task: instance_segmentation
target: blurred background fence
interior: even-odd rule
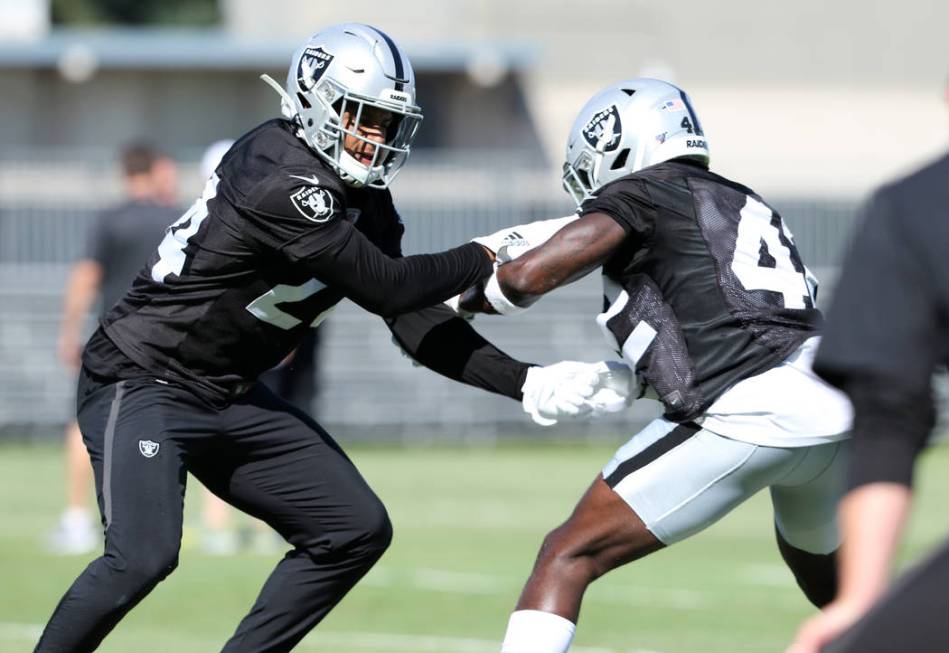
[[[72,263],[85,254],[87,232],[97,213],[114,201],[112,157],[49,151],[46,158],[30,157],[18,156],[0,162],[0,184],[17,185],[19,199],[0,204],[0,357],[0,432],[51,434],[72,415],[73,380],[55,357],[65,278]],[[516,403],[456,384],[409,363],[392,343],[382,320],[345,301],[324,325],[323,352],[319,373],[323,381],[317,413],[328,426],[351,437],[490,439],[509,429],[523,431],[526,420]],[[441,250],[506,226],[570,213],[569,198],[534,167],[499,153],[482,153],[478,158],[421,152],[414,156],[394,188],[397,205],[407,226],[404,248],[406,254]],[[593,319],[601,303],[597,273],[544,299],[534,310],[514,320],[480,317],[475,326],[509,353],[522,359],[544,363],[564,359],[594,360],[611,356]],[[851,228],[855,210],[853,200],[778,198],[773,203],[785,216],[809,265],[826,279],[832,275]],[[630,428],[627,416],[608,425],[597,424],[597,432]],[[194,162],[183,163],[182,178],[198,179]],[[640,407],[634,419],[644,419],[655,407]],[[35,192],[24,192],[33,183]]]

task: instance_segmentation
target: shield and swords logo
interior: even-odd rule
[[[159,443],[149,440],[139,440],[139,449],[141,454],[147,458],[153,458],[158,452],[160,447]]]
[[[616,105],[610,105],[609,107],[597,112],[585,126],[582,131],[584,139],[596,150],[600,152],[611,152],[618,148],[622,134],[622,127],[619,113]]]
[[[328,53],[321,47],[308,47],[304,52],[300,59],[297,69],[297,83],[300,90],[305,92],[311,90],[326,71],[334,56]]]

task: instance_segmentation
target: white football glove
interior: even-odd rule
[[[501,264],[515,259],[532,249],[537,247],[545,242],[564,226],[578,219],[578,214],[572,214],[561,218],[542,220],[506,228],[487,236],[477,237],[471,240],[478,243],[494,252],[497,264]]]
[[[535,423],[545,426],[553,425],[559,420],[564,420],[595,417],[624,410],[632,401],[631,391],[633,387],[631,370],[625,364],[614,362],[585,363],[570,361],[565,361],[545,367],[533,367],[529,369],[523,388],[523,407]]]

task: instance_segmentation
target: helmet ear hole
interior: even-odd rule
[[[618,170],[624,168],[626,165],[628,157],[630,151],[628,147],[619,152],[609,170]]]

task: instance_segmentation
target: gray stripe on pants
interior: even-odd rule
[[[112,519],[112,507],[111,476],[113,445],[115,429],[121,402],[125,388],[125,381],[120,381],[116,386],[116,393],[109,412],[104,439],[103,470],[103,496],[106,530],[110,526]]]

